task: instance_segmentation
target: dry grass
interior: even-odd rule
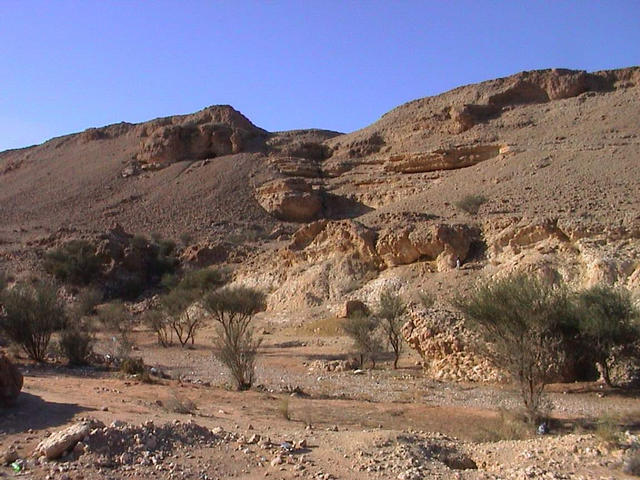
[[[295,328],[296,329],[290,333],[295,334],[306,335],[322,337],[341,336],[343,335],[343,326],[346,320],[335,317],[325,317],[327,318],[318,319]]]
[[[499,412],[499,420],[493,425],[485,428],[481,428],[479,432],[473,436],[473,441],[478,442],[495,442],[503,440],[522,440],[531,437],[534,433],[534,428],[531,423],[526,421],[526,417],[523,413],[510,411],[502,408]]]
[[[194,414],[197,409],[196,404],[191,400],[185,396],[175,391],[172,391],[167,399],[163,403],[164,408],[168,411],[173,413],[184,414]]]

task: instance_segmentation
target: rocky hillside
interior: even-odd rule
[[[640,202],[638,169],[640,153],[640,67],[593,73],[563,70],[534,71],[464,87],[397,107],[369,127],[350,134],[315,130],[270,133],[259,128],[230,106],[212,106],[194,114],[171,117],[135,125],[123,123],[54,139],[39,146],[0,153],[0,267],[21,274],[40,267],[42,255],[49,248],[71,238],[96,238],[117,223],[127,231],[184,239],[183,260],[200,265],[233,261],[237,280],[258,285],[270,292],[270,306],[274,311],[336,306],[347,297],[373,301],[382,286],[391,285],[403,294],[426,289],[447,295],[479,277],[524,269],[580,286],[602,281],[640,290]]]

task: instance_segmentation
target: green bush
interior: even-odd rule
[[[4,311],[0,316],[0,330],[10,339],[22,348],[30,358],[38,362],[43,362],[53,333],[63,327],[66,322],[66,317],[64,308],[57,296],[57,290],[51,285],[39,283],[32,286],[20,285],[3,292],[1,302],[4,306]]]
[[[516,275],[502,279],[483,282],[465,296],[458,296],[453,302],[463,314],[469,327],[477,332],[480,339],[477,346],[494,364],[508,372],[519,387],[523,402],[530,421],[537,421],[544,406],[543,389],[558,373],[563,364],[565,355],[563,329],[574,321],[573,314],[568,295],[564,289],[544,284],[533,278],[522,275]]]
[[[398,368],[398,361],[403,350],[404,344],[404,339],[402,335],[402,327],[404,323],[404,316],[406,312],[406,304],[399,295],[394,294],[391,290],[385,290],[380,294],[379,305],[377,315],[382,321],[382,327],[388,343],[394,354],[394,369]]]
[[[120,372],[130,375],[141,375],[146,372],[146,368],[144,362],[142,358],[137,358],[130,357],[123,359],[120,365]]]
[[[100,276],[101,262],[99,258],[96,254],[95,246],[89,242],[84,240],[71,240],[58,249],[51,250],[45,254],[45,258],[44,267],[47,272],[55,276],[57,279],[77,285],[87,285]]]
[[[364,362],[367,358],[371,363],[372,368],[375,368],[377,357],[382,350],[382,342],[376,331],[378,327],[379,323],[375,317],[362,314],[347,318],[342,326],[343,332],[353,340],[353,345],[359,357],[360,368],[364,367]]]
[[[460,199],[459,201],[455,202],[455,206],[464,211],[470,214],[475,215],[477,214],[480,208],[487,200],[487,198],[481,195],[473,194],[471,195],[467,195]]]
[[[78,294],[74,310],[78,317],[90,316],[96,313],[96,308],[103,299],[103,293],[99,290],[95,288],[88,288],[83,290]]]
[[[68,361],[70,365],[79,366],[88,364],[91,355],[93,351],[93,337],[86,327],[78,325],[79,326],[67,327],[61,332],[58,345],[60,350]]]
[[[640,330],[638,326],[638,312],[634,306],[629,291],[605,286],[595,286],[577,293],[575,300],[577,309],[577,328],[583,351],[599,364],[603,378],[607,385],[611,385],[610,371],[611,369],[614,349],[632,345],[640,339]]]
[[[203,302],[206,309],[218,323],[218,336],[215,343],[217,357],[230,371],[238,389],[243,390],[249,389],[253,383],[255,374],[255,365],[258,349],[261,343],[260,339],[256,338],[252,323],[254,315],[265,308],[265,294],[255,289],[243,287],[221,288],[205,296]]]

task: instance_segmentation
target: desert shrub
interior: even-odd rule
[[[474,441],[479,442],[495,442],[509,440],[522,440],[532,436],[533,430],[531,423],[526,415],[521,412],[511,411],[501,408],[499,411],[499,417],[496,423],[487,428],[482,428],[480,432],[474,436]]]
[[[196,334],[203,322],[203,315],[196,305],[205,293],[219,287],[228,281],[228,274],[225,270],[205,269],[188,271],[181,279],[174,275],[165,275],[162,282],[164,286],[170,288],[169,292],[161,297],[161,304],[164,317],[154,316],[150,318],[152,322],[151,326],[158,335],[159,344],[167,345],[167,330],[173,331],[183,347],[189,342],[194,343]]]
[[[577,315],[576,314],[578,334],[584,351],[600,366],[603,378],[607,385],[611,385],[610,371],[614,357],[614,348],[630,346],[640,339],[640,330],[637,323],[638,313],[633,304],[630,293],[626,290],[603,286],[595,286],[578,293],[576,297]]]
[[[537,421],[544,405],[544,388],[558,372],[564,362],[564,336],[562,332],[563,327],[573,320],[567,292],[563,289],[544,284],[533,278],[522,275],[516,275],[507,278],[481,283],[465,296],[458,296],[453,302],[463,314],[469,326],[479,334],[479,341],[476,346],[499,367],[507,371],[519,387],[524,406],[530,421]]]
[[[198,292],[179,288],[175,289],[162,296],[160,300],[162,310],[165,316],[164,321],[157,318],[158,322],[156,325],[161,330],[156,329],[156,334],[165,335],[166,329],[162,322],[166,322],[166,325],[175,333],[180,345],[184,347],[188,343],[194,344],[197,331],[201,326],[204,319],[201,311],[193,306],[202,297]],[[159,338],[161,345],[163,341]]]
[[[8,277],[4,272],[0,270],[0,294],[4,291],[8,284]]]
[[[116,334],[112,337],[113,345],[112,355],[121,361],[129,357],[134,344],[132,337],[133,323],[133,318],[122,302],[116,301],[102,306],[98,313],[98,317],[101,323],[107,331]]]
[[[180,234],[179,238],[182,245],[186,247],[187,246],[191,244],[193,240],[193,235],[189,232],[184,232]]]
[[[58,346],[60,351],[68,361],[69,365],[78,366],[89,364],[89,359],[93,351],[93,337],[88,328],[82,325],[69,326],[60,332],[60,338],[58,342]]]
[[[168,317],[163,310],[152,309],[144,312],[142,319],[144,324],[145,324],[156,334],[158,343],[163,347],[170,347],[173,343],[172,327]]]
[[[74,308],[76,315],[80,317],[92,315],[96,313],[96,308],[103,299],[103,295],[101,291],[95,288],[88,288],[83,290],[78,294]]]
[[[401,332],[404,321],[404,316],[406,312],[406,304],[399,295],[394,294],[391,290],[385,290],[380,294],[379,305],[377,315],[382,321],[382,326],[386,339],[394,354],[394,369],[398,368],[398,361],[403,350],[404,344],[404,339]]]
[[[141,375],[146,372],[146,368],[143,359],[138,357],[128,357],[123,360],[120,365],[120,372],[130,375]]]
[[[66,318],[64,307],[57,297],[57,290],[50,284],[38,283],[32,286],[19,285],[2,293],[2,303],[5,311],[0,315],[0,330],[10,339],[22,348],[31,359],[43,363],[53,333],[65,324]]]
[[[164,401],[164,405],[165,409],[172,413],[185,414],[193,414],[197,409],[196,404],[191,400],[175,391],[172,391],[169,397]]]
[[[468,213],[473,215],[477,214],[482,204],[486,203],[487,198],[481,195],[471,194],[472,195],[467,195],[455,202],[455,206],[460,209]]]
[[[202,269],[194,270],[185,273],[181,280],[177,283],[176,287],[184,290],[195,291],[203,294],[208,291],[213,290],[224,285],[229,279],[229,272],[222,269],[213,269],[206,268]]]
[[[621,443],[622,433],[615,419],[609,416],[599,419],[595,426],[594,435],[603,443],[610,447],[617,447]]]
[[[51,250],[45,254],[44,268],[49,273],[53,275],[60,280],[64,281],[77,285],[86,285],[96,279],[100,274],[101,262],[99,258],[96,254],[96,247],[89,242],[84,240],[71,240],[58,249]]]
[[[256,335],[252,326],[252,321],[255,314],[264,309],[265,305],[265,295],[261,291],[244,287],[221,288],[204,297],[204,306],[218,324],[218,334],[215,344],[217,357],[230,371],[239,390],[245,390],[251,387],[254,381],[256,357],[261,341]]]
[[[417,302],[421,304],[424,308],[428,310],[434,305],[436,298],[432,293],[421,290],[416,293]]]
[[[382,341],[377,333],[378,321],[375,317],[361,314],[349,318],[343,323],[342,328],[345,334],[352,339],[354,348],[359,357],[359,362],[361,369],[364,365],[364,361],[368,359],[371,363],[372,368],[375,368],[377,357],[382,350]]]

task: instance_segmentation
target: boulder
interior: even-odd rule
[[[0,352],[0,405],[5,406],[9,406],[15,403],[23,385],[23,377],[18,369],[8,358],[4,353]]]
[[[228,259],[229,255],[229,250],[224,244],[198,244],[194,245],[190,245],[183,250],[180,256],[181,262],[188,264],[194,267],[201,268],[214,264],[222,263]]]
[[[88,437],[91,431],[91,422],[79,422],[63,430],[56,432],[38,444],[34,451],[33,455],[37,457],[44,456],[49,460],[53,460],[62,456],[65,452],[70,450],[80,441]]]
[[[429,260],[436,260],[440,271],[455,268],[457,258],[463,261],[467,258],[472,242],[480,238],[479,230],[464,224],[418,224],[401,228],[388,228],[380,234],[376,246],[376,250],[387,266],[394,266],[412,263],[422,258]]]
[[[356,315],[369,315],[369,309],[365,303],[359,300],[347,300],[344,304],[341,310],[338,315],[339,318],[350,318]]]
[[[256,198],[259,204],[271,215],[284,221],[297,222],[308,222],[313,220],[320,216],[322,212],[322,195],[320,191],[313,189],[312,185],[307,182],[303,179],[298,177],[272,180],[266,183],[256,189]]]

